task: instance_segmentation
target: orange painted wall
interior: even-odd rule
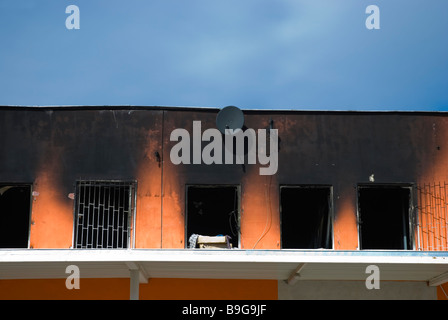
[[[246,165],[244,174],[241,177],[242,192],[241,201],[241,249],[279,249],[281,248],[279,194],[279,184],[277,175],[260,175],[260,168],[263,166],[258,163],[250,165]],[[246,125],[251,128],[269,128],[269,120],[265,116],[255,115],[246,120]],[[277,168],[278,170],[279,164],[277,159]],[[271,165],[274,165],[274,159]]]
[[[163,176],[161,180],[162,187],[163,209],[161,212],[161,219],[162,223],[161,230],[161,234],[162,248],[185,248],[185,190],[186,176],[183,171],[184,167],[181,165],[173,165],[170,159],[170,148],[178,142],[170,142],[170,136],[172,131],[177,128],[183,128],[188,130],[192,136],[192,121],[199,119],[192,118],[187,127],[177,122],[184,120],[178,116],[170,112],[165,112],[163,137]]]
[[[54,183],[54,175],[52,175],[50,170],[41,172],[34,182],[33,189],[36,195],[32,197],[31,213],[30,244],[30,248],[69,248],[72,246],[73,229],[73,200],[69,199],[67,194],[62,190],[58,189],[57,184]]]
[[[446,283],[437,287],[437,299],[440,300],[448,300],[448,283]]]
[[[346,192],[354,192],[354,190],[347,190],[339,194],[333,195],[339,198],[338,204],[336,208],[338,214],[334,218],[333,229],[334,245],[334,249],[339,250],[357,250],[359,246],[358,233],[356,217],[356,202],[354,195]]]
[[[148,284],[140,284],[140,300],[147,300],[261,300],[276,300],[278,296],[277,289],[277,280],[240,280],[218,279],[149,279]],[[112,300],[129,300],[130,280],[123,278],[119,279],[80,279],[80,289],[67,290],[65,286],[65,279],[0,280],[0,300],[13,300],[17,299],[26,300],[75,300],[79,299],[90,300],[99,300],[103,299]]]
[[[244,178],[242,187],[243,191],[241,210],[241,249],[280,249],[280,220],[278,192],[278,185],[275,177],[267,176],[260,176],[258,173],[258,166],[254,166],[249,172],[248,176]]]
[[[135,235],[135,248],[161,248],[161,214],[162,200],[161,185],[162,163],[158,161],[156,154],[162,155],[161,134],[161,124],[159,123],[153,129],[140,133],[146,137],[146,144],[144,148],[144,156],[139,164],[136,176],[137,183],[136,216],[133,235]],[[159,115],[160,122],[163,116]]]
[[[80,290],[73,289],[69,291],[65,285],[65,279],[21,279],[19,280],[0,280],[0,299],[5,300],[13,300],[17,299],[26,300],[79,300],[83,299],[88,300],[92,299],[99,300],[103,299],[110,300],[122,300],[129,299],[129,295],[130,283],[129,279],[80,279]]]

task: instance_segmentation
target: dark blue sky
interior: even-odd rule
[[[448,110],[448,0],[340,0],[126,0],[0,0],[0,105],[142,105],[219,107],[234,105],[244,109],[399,110]],[[366,7],[372,4],[380,8],[380,30],[369,30],[365,27]],[[65,8],[72,3],[80,8],[80,30],[67,30]]]

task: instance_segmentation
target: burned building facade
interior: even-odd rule
[[[267,164],[248,162],[248,150],[243,154],[244,161],[229,163],[172,163],[170,154],[176,144],[170,136],[175,129],[183,129],[192,134],[194,122],[200,122],[202,131],[216,127],[217,108],[141,107],[1,107],[0,113],[0,298],[95,298],[126,299],[133,289],[141,299],[191,298],[190,286],[200,286],[208,294],[202,297],[199,291],[194,298],[258,299],[340,298],[340,292],[346,290],[348,298],[399,298],[444,299],[448,290],[448,197],[448,116],[441,112],[379,112],[244,110],[245,129],[276,130],[277,154],[276,173],[263,175],[259,171]],[[230,240],[228,249],[190,249],[189,240],[195,234],[211,236],[224,235]],[[366,265],[379,265],[384,290],[368,290],[365,285]],[[64,283],[67,276],[65,269],[68,264],[78,265],[81,271],[81,290],[68,290]],[[140,284],[133,284],[132,274],[138,274]],[[201,152],[210,143],[201,140]],[[292,284],[297,280],[302,281],[300,286]],[[406,296],[397,296],[404,289]]]

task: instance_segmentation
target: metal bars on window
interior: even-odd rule
[[[418,244],[418,249],[431,251],[448,250],[448,187],[447,183],[440,184],[425,184],[417,186],[418,196],[418,208],[419,216],[417,224]]]
[[[135,198],[135,182],[125,181],[78,181],[76,186],[75,227],[75,248],[90,249],[105,249],[128,248],[129,246]]]

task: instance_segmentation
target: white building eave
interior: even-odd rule
[[[68,276],[65,272],[67,266],[73,264],[79,266],[81,278],[129,278],[131,274],[138,272],[140,282],[146,282],[148,278],[192,278],[215,279],[261,279],[284,280],[292,283],[298,280],[367,280],[366,267],[373,264],[379,267],[381,280],[426,281],[430,285],[439,285],[448,281],[448,252],[432,251],[359,251],[325,250],[239,250],[165,249],[90,250],[62,249],[31,249],[11,250],[1,249],[0,254],[0,279],[31,279],[64,278]]]

